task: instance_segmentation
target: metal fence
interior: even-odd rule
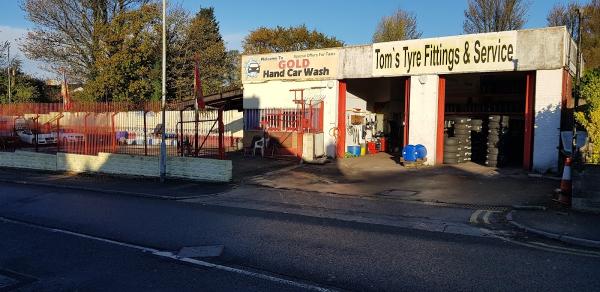
[[[311,133],[322,132],[323,128],[323,104],[321,103],[314,106],[303,108],[283,108],[259,109],[244,109],[244,130],[264,130],[268,132],[304,132]]]
[[[162,126],[163,122],[159,102],[149,102],[141,104],[121,103],[76,103],[67,108],[62,104],[10,104],[0,105],[0,150],[8,151],[19,149],[50,153],[61,152],[94,155],[100,152],[141,155],[159,155],[162,138]],[[230,115],[220,109],[194,110],[171,107],[166,111],[165,126],[167,155],[172,156],[205,157],[224,159],[227,151],[237,148],[237,140],[228,128]]]

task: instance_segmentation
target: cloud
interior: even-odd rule
[[[21,46],[27,34],[27,29],[15,27],[5,26],[0,25],[0,43],[7,41],[11,42],[11,58],[15,57],[23,61],[22,68],[24,72],[33,76],[44,79],[49,78],[53,76],[53,74],[43,70],[44,63],[28,59],[22,51]]]
[[[232,34],[227,34],[223,35],[223,39],[224,39],[227,50],[241,50],[242,48],[242,41],[247,34],[248,33],[230,33]]]

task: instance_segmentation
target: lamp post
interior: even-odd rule
[[[163,0],[162,3],[162,100],[161,104],[162,112],[162,136],[160,148],[160,155],[159,159],[160,169],[160,181],[163,182],[165,181],[166,171],[166,160],[167,156],[166,151],[166,99],[166,52],[167,48],[166,43],[166,0]]]

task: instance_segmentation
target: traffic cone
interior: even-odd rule
[[[565,161],[563,173],[560,185],[560,191],[558,199],[559,202],[567,205],[571,205],[572,186],[571,179],[571,165],[572,161],[571,157],[566,157]]]

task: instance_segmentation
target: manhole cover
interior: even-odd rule
[[[408,197],[416,195],[419,192],[414,191],[402,190],[393,189],[395,190],[390,190],[384,191],[378,194],[378,195],[382,196],[399,197]]]

